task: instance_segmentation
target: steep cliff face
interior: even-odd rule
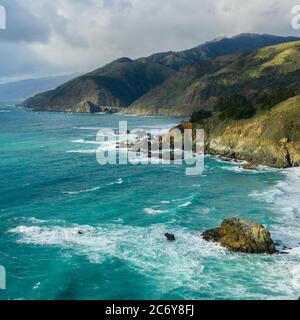
[[[237,159],[245,160],[256,164],[282,168],[300,165],[300,119],[299,115],[300,109],[300,96],[296,96],[280,104],[270,111],[263,114],[259,114],[251,119],[235,121],[233,120],[220,121],[216,115],[211,118],[200,123],[194,124],[195,128],[205,129],[205,145],[206,153],[215,154]]]

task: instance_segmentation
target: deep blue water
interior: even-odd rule
[[[205,158],[205,170],[202,176],[185,176],[185,166],[165,165],[113,165],[101,166],[97,163],[95,153],[97,146],[94,142],[98,128],[117,128],[119,120],[128,120],[130,130],[137,127],[170,127],[180,121],[174,118],[158,117],[138,117],[114,115],[88,115],[26,112],[21,108],[6,107],[3,103],[0,112],[0,264],[7,269],[7,289],[0,291],[0,299],[296,299],[300,294],[300,266],[299,181],[300,173],[297,169],[283,170],[266,170],[255,173],[243,170],[236,164],[226,163],[210,157]],[[208,228],[216,227],[225,218],[233,215],[245,217],[268,226],[277,243],[288,246],[289,255],[252,255],[233,253],[201,239],[200,233]],[[174,243],[166,242],[164,232],[173,232],[177,239]]]

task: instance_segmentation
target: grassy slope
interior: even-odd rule
[[[300,76],[300,42],[291,42],[261,49],[253,53],[244,55],[226,56],[213,60],[209,65],[210,70],[203,71],[201,64],[189,66],[175,74],[160,86],[151,90],[144,96],[132,104],[130,108],[133,112],[138,112],[152,114],[165,114],[190,115],[193,111],[201,109],[210,109],[215,102],[217,97],[235,94],[246,94],[260,93],[265,90],[286,86],[290,86],[299,92]]]
[[[256,49],[287,42],[296,41],[300,39],[295,37],[283,37],[270,35],[250,34],[241,34],[231,38],[224,38],[206,42],[194,48],[178,52],[165,52],[152,55],[148,57],[139,59],[139,61],[148,62],[153,62],[162,64],[172,68],[178,70],[184,66],[193,64],[229,54],[246,53],[251,52]]]

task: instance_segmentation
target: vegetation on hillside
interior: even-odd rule
[[[201,121],[206,119],[212,116],[213,113],[211,111],[199,110],[201,111],[197,111],[193,113],[190,120],[192,123],[201,122]]]
[[[253,103],[244,96],[240,95],[235,95],[231,96],[223,97],[219,98],[218,102],[215,106],[215,111],[219,112],[219,119],[222,120],[231,119],[235,120],[246,119],[250,118],[255,114],[256,110],[254,106],[253,107]]]
[[[300,86],[300,42],[292,42],[261,49],[249,54],[223,56],[210,61],[205,68],[200,64],[185,67],[175,74],[161,85],[151,90],[144,96],[132,104],[131,109],[137,113],[147,110],[148,115],[152,109],[154,115],[155,113],[172,115],[173,114],[187,116],[191,115],[195,111],[202,109],[207,110],[212,110],[220,97],[244,96],[248,102],[243,103],[243,109],[238,101],[239,111],[238,115],[230,107],[220,116],[224,118],[245,118],[250,117],[253,113],[253,104],[255,108],[259,105],[272,106],[298,93]],[[264,103],[257,100],[265,93],[264,99]]]
[[[255,94],[247,98],[246,96],[236,94],[231,96],[219,97],[217,102],[214,107],[214,112],[217,113],[219,120],[223,121],[229,119],[235,120],[248,119],[255,115],[258,109],[265,111],[269,111],[277,105],[284,101],[288,100],[289,98],[293,97],[297,94],[294,89],[287,87],[284,87],[268,91],[261,94]],[[211,117],[214,113],[210,111],[200,110],[193,113],[190,120],[193,124],[199,122]]]
[[[76,111],[79,104],[90,102],[98,106],[126,107],[130,106],[137,106],[136,112],[140,114],[140,107],[143,106],[148,114],[156,114],[161,113],[159,109],[171,108],[170,115],[190,115],[201,106],[214,98],[232,95],[236,93],[241,94],[242,87],[253,85],[243,80],[243,65],[248,70],[262,64],[259,57],[254,59],[250,55],[248,60],[242,61],[241,55],[266,46],[299,40],[294,37],[279,37],[268,35],[243,34],[232,38],[227,38],[211,41],[192,49],[180,52],[169,52],[156,54],[149,57],[136,60],[132,60],[128,58],[121,58],[101,68],[77,78],[51,91],[45,92],[25,101],[25,105],[38,110],[61,111]],[[293,70],[295,60],[297,56],[297,47],[293,53],[292,63],[288,64],[287,71]],[[279,61],[286,59],[286,55],[281,55],[280,59],[275,59],[273,65],[277,67]],[[262,70],[266,70],[271,66],[266,64]],[[225,56],[230,54],[239,54],[231,57]],[[258,80],[255,85],[262,86]],[[256,63],[250,66],[252,60]],[[235,90],[230,86],[237,86]]]
[[[25,105],[37,109],[50,108],[56,111],[63,111],[73,108],[79,104],[87,101],[99,106],[126,107],[152,88],[160,84],[172,75],[175,71],[163,65],[152,63],[145,64],[125,58],[121,58],[101,68],[90,73],[77,78],[53,90],[38,95],[25,101]]]
[[[285,88],[281,88],[269,91],[265,93],[259,98],[259,102],[261,103],[261,109],[264,110],[269,110],[271,109],[278,104],[290,98],[295,96],[296,94],[295,90],[291,88],[289,88],[283,87]]]

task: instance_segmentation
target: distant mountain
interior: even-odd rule
[[[294,37],[284,37],[269,35],[263,35],[257,34],[245,33],[229,38],[222,38],[207,42],[191,49],[180,52],[167,52],[155,54],[148,57],[137,59],[141,62],[153,62],[162,64],[172,68],[178,70],[183,66],[198,63],[198,62],[208,60],[217,57],[230,54],[244,53],[248,53],[256,49],[287,42],[290,42],[300,40],[300,38]]]
[[[128,106],[137,99],[142,96],[152,88],[160,84],[172,75],[175,71],[165,66],[155,63],[143,63],[126,58],[121,58],[101,68],[70,81],[54,90],[39,94],[32,98],[28,99],[25,103],[26,106],[32,107],[36,110],[63,111],[85,112],[86,109],[80,109],[80,106],[86,104],[85,102],[89,102],[99,106],[124,107]]]
[[[193,111],[197,111],[201,109],[211,110],[216,103],[219,97],[235,95],[252,96],[256,97],[262,95],[265,91],[288,87],[299,93],[300,83],[300,41],[262,48],[249,54],[227,55],[209,61],[187,66],[183,68],[167,80],[160,86],[153,89],[130,106],[128,112],[143,114],[157,114],[187,116],[191,115]]]
[[[201,78],[201,72],[209,73],[220,67],[216,64],[228,63],[227,58],[222,62],[210,62],[215,58],[225,55],[249,53],[256,49],[271,45],[295,41],[300,39],[293,37],[281,37],[269,35],[242,34],[232,38],[225,38],[208,42],[192,49],[180,52],[168,52],[155,54],[149,57],[132,60],[128,58],[121,58],[103,67],[85,75],[79,77],[53,90],[39,94],[25,101],[25,105],[36,110],[86,112],[86,108],[81,110],[80,106],[90,103],[99,106],[124,107],[131,106],[129,110],[152,114],[161,111],[157,109],[166,110],[164,106],[169,107],[182,102],[180,94],[192,84],[194,79]],[[175,113],[182,114],[190,113],[188,109]],[[149,111],[144,111],[149,107]]]
[[[36,79],[32,79],[13,82],[6,83],[4,84],[0,84],[0,101],[21,101],[30,97],[40,92],[56,88],[58,86],[78,76],[78,74],[71,74],[73,75],[68,75],[53,77],[48,77]]]

